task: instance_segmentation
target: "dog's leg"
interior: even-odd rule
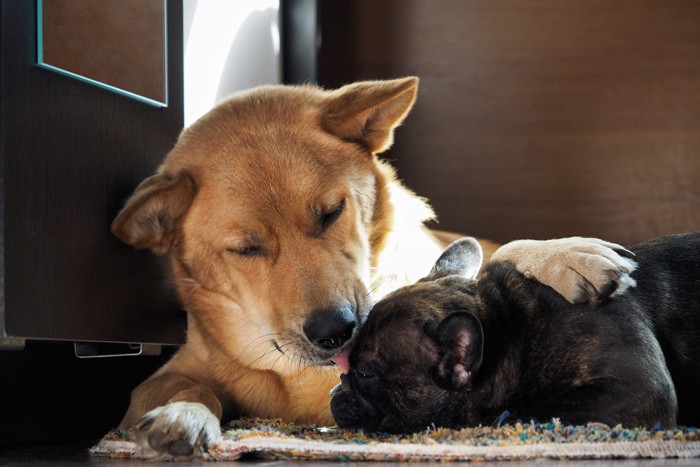
[[[491,256],[491,261],[506,261],[512,264],[524,275],[551,287],[573,304],[586,302],[597,303],[611,296],[620,295],[629,288],[635,286],[637,282],[629,275],[637,268],[637,263],[633,260],[634,254],[620,245],[593,238],[575,237],[553,240],[516,240],[501,247]]]
[[[188,456],[192,455],[196,449],[202,449],[215,441],[221,436],[220,423],[222,412],[221,402],[210,389],[187,378],[175,374],[165,373],[150,378],[137,387],[132,393],[130,406],[119,428],[130,431],[142,450],[141,454],[147,457]]]

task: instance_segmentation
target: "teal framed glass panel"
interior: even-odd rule
[[[166,0],[37,0],[37,65],[42,67],[155,106],[167,107],[167,33]]]

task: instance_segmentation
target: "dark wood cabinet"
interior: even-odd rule
[[[160,356],[89,359],[76,359],[73,343],[79,341],[169,344],[182,342],[186,315],[178,308],[160,260],[148,251],[135,251],[113,238],[108,227],[132,189],[155,169],[176,140],[183,123],[182,8],[180,0],[168,0],[168,107],[162,109],[36,66],[36,0],[0,1],[0,429],[0,452],[4,443],[32,441],[33,445],[47,439],[95,438],[116,426],[125,411],[131,389],[165,362],[173,348],[167,345]]]
[[[111,235],[109,228],[112,219],[135,186],[153,172],[174,143],[183,125],[182,8],[180,1],[168,1],[168,106],[164,108],[147,104],[36,66],[36,2],[32,0],[0,2],[1,28],[2,103],[0,148],[2,155],[1,193],[2,299],[0,306],[0,336],[36,339],[149,343],[179,343],[183,338],[184,314],[179,310],[160,260],[147,251],[133,251]]]

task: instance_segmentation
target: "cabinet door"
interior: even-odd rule
[[[1,25],[2,109],[1,123],[2,237],[3,295],[0,310],[0,335],[34,339],[147,343],[179,343],[182,339],[185,315],[179,310],[162,262],[148,251],[135,251],[119,242],[110,232],[110,223],[127,197],[138,183],[153,172],[175,141],[183,123],[182,75],[182,3],[176,0],[167,0],[167,108],[151,105],[40,67],[36,63],[36,2],[32,0],[0,2]]]

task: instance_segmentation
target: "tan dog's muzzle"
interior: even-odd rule
[[[358,322],[357,317],[357,313],[354,306],[347,302],[342,302],[330,308],[313,311],[303,325],[303,331],[308,340],[315,346],[323,350],[336,350],[343,346],[352,336]]]

